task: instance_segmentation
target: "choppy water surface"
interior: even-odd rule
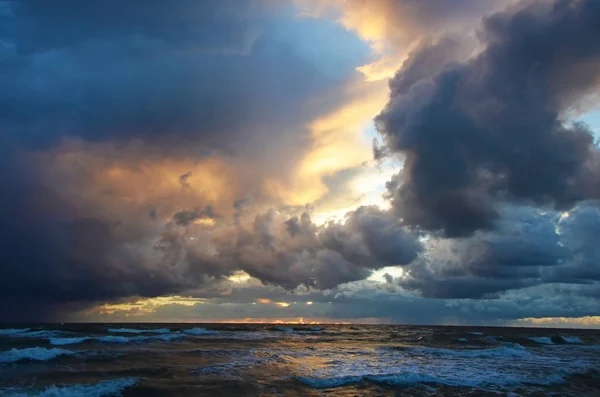
[[[600,331],[509,328],[379,326],[335,325],[311,326],[238,325],[142,324],[130,325],[74,324],[70,325],[17,326],[0,328],[0,395],[5,396],[251,396],[496,396],[600,396]]]

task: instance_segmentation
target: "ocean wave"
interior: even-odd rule
[[[84,337],[70,337],[54,338],[50,338],[49,340],[52,345],[67,345],[80,343],[90,339],[92,338],[86,336]]]
[[[65,331],[55,330],[38,330],[36,331],[30,331],[19,333],[13,334],[10,336],[15,337],[40,338],[41,339],[46,338],[59,337],[65,335]]]
[[[459,338],[458,341],[461,342],[465,343],[469,341],[468,340],[467,338]]]
[[[94,338],[96,340],[101,342],[110,343],[123,343],[136,342],[156,340],[169,341],[181,338],[185,335],[181,333],[171,333],[169,334],[165,334],[145,336],[138,336],[128,337],[122,336],[110,335]]]
[[[185,333],[192,335],[213,335],[218,334],[218,332],[197,327],[195,328],[189,329],[182,331]]]
[[[272,338],[277,338],[264,332],[243,332],[219,333],[218,337],[221,339],[244,340],[262,340]]]
[[[485,334],[482,332],[469,332],[469,334],[477,336],[481,336]]]
[[[120,328],[109,328],[107,331],[111,333],[130,333],[134,334],[147,333],[159,333],[163,334],[172,332],[171,331],[171,330],[166,328],[152,329],[140,329]]]
[[[261,365],[268,364],[284,360],[276,355],[271,355],[264,351],[252,349],[247,353],[242,354],[235,352],[230,352],[227,354],[231,361],[224,362],[206,366],[194,368],[192,372],[197,375],[206,376],[220,376],[228,378],[242,378],[244,373],[249,368],[254,368]]]
[[[414,372],[407,372],[384,374],[374,374],[354,375],[327,377],[296,377],[296,379],[312,388],[321,389],[333,388],[368,381],[381,384],[396,385],[412,385],[421,383],[425,383],[462,387],[512,386],[516,386],[528,384],[533,385],[548,385],[564,383],[565,377],[573,373],[564,370],[561,374],[557,373],[540,378],[531,378],[520,376],[511,376],[507,374],[501,377],[459,377],[453,376],[449,377],[445,376],[439,377],[422,373]]]
[[[294,329],[292,327],[288,327],[278,326],[273,329],[276,331],[288,332],[289,333],[294,332]]]
[[[541,344],[545,344],[549,345],[554,344],[551,339],[550,337],[529,337],[528,339],[537,343]]]
[[[564,342],[574,344],[582,344],[581,338],[577,337],[561,336],[561,338]]]
[[[469,358],[490,358],[513,357],[522,357],[531,355],[531,352],[524,347],[517,344],[507,343],[501,346],[489,349],[480,349],[458,350],[439,348],[418,347],[413,350],[423,353],[438,355],[445,355]]]
[[[0,336],[6,336],[16,338],[45,338],[58,337],[62,335],[66,335],[64,331],[56,330],[31,330],[31,328],[24,328],[20,329],[4,329],[0,330]]]
[[[18,349],[14,348],[9,351],[1,352],[0,355],[0,363],[10,363],[22,360],[28,360],[45,361],[64,355],[71,355],[76,354],[72,351],[59,348],[52,348],[34,347],[32,348]]]
[[[22,328],[18,329],[12,328],[8,328],[10,329],[0,329],[0,336],[8,336],[17,334],[21,334],[27,332],[31,330],[31,328]]]
[[[587,350],[600,350],[600,345],[581,345],[583,346],[578,346],[578,349]]]
[[[447,382],[433,376],[410,372],[403,373],[379,375],[369,375],[347,376],[324,378],[300,377],[296,377],[299,381],[315,389],[323,389],[332,388],[369,381],[377,383],[382,383],[394,385],[408,385],[420,383],[434,383],[443,384]]]
[[[107,380],[92,384],[82,384],[59,386],[53,385],[42,391],[22,390],[0,390],[4,396],[9,397],[60,397],[94,397],[119,396],[123,390],[133,386],[137,383],[138,378],[120,378],[122,379]]]

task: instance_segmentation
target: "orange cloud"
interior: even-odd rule
[[[533,318],[535,317],[524,318],[514,321],[514,325],[521,326],[546,327],[571,328],[600,328],[600,316],[587,316],[583,317],[549,317]]]
[[[237,199],[239,187],[238,177],[234,166],[224,159],[214,156],[196,160],[190,157],[168,158],[151,154],[140,154],[135,145],[93,144],[71,141],[67,141],[51,152],[39,154],[38,159],[44,167],[46,180],[48,184],[59,183],[72,202],[74,209],[89,214],[100,214],[118,219],[122,214],[148,217],[149,210],[154,209],[158,220],[164,221],[170,219],[175,212],[210,203],[219,213],[230,212],[233,202]]]
[[[257,300],[257,303],[264,304],[271,304],[284,308],[290,306],[290,304],[286,302],[275,302],[270,299],[266,298],[262,298]]]

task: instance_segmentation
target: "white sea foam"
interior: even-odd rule
[[[551,338],[547,337],[529,337],[528,339],[537,343],[541,344],[545,344],[549,345],[553,344]]]
[[[8,328],[10,329],[0,329],[0,336],[8,336],[21,334],[27,332],[31,330],[31,328],[22,328],[18,329],[12,328]]]
[[[108,332],[115,333],[130,333],[134,334],[147,333],[162,333],[162,334],[171,332],[171,330],[166,328],[152,329],[141,329],[119,328],[110,328],[109,327]]]
[[[582,341],[577,337],[561,336],[561,338],[564,342],[574,344],[582,344]]]
[[[24,390],[0,390],[1,394],[7,397],[70,397],[93,397],[120,396],[122,391],[130,387],[134,386],[138,379],[136,378],[123,378],[119,379],[109,380],[99,382],[94,384],[80,384],[60,386],[53,385],[42,391]]]
[[[90,337],[64,337],[60,338],[50,338],[49,342],[53,345],[64,345],[77,344],[85,341],[90,339]]]
[[[481,336],[485,334],[482,332],[468,332],[472,335]]]
[[[22,360],[30,360],[45,361],[64,355],[71,355],[76,354],[72,351],[58,348],[31,347],[33,348],[18,349],[14,348],[0,353],[0,363],[7,363],[16,362]]]
[[[463,342],[468,342],[468,339],[466,338],[460,338],[457,340],[461,342],[465,343]]]
[[[182,331],[185,333],[193,335],[213,335],[218,334],[218,332],[197,327],[195,328],[189,329]]]

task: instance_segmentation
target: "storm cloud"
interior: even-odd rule
[[[347,74],[333,75],[316,62],[312,54],[295,49],[275,18],[285,16],[285,9],[268,2],[184,1],[174,6],[160,1],[106,2],[18,2],[3,2],[0,11],[0,125],[2,188],[0,234],[4,264],[0,267],[2,319],[53,318],[54,307],[73,303],[80,306],[130,296],[160,296],[202,285],[207,277],[229,273],[232,266],[218,262],[224,270],[178,263],[177,251],[182,244],[179,228],[196,229],[198,220],[231,215],[230,207],[251,184],[260,184],[264,178],[289,175],[310,145],[306,123],[338,105],[340,98],[329,92],[340,87]],[[310,101],[327,92],[327,98],[314,107]]]
[[[158,1],[134,1],[125,3],[94,1],[78,4],[67,1],[52,2],[24,1],[9,3],[9,11],[2,13],[0,83],[3,87],[0,102],[2,125],[19,142],[34,147],[55,143],[64,136],[74,136],[93,141],[138,139],[159,144],[161,148],[180,147],[201,141],[204,147],[229,148],[237,141],[250,139],[247,134],[258,129],[278,129],[306,119],[301,102],[330,84],[315,68],[282,44],[260,33],[268,27],[261,23],[258,12],[269,13],[269,9],[259,1],[244,2],[184,1],[173,7]],[[273,116],[260,119],[254,115],[266,113]]]
[[[273,316],[291,293],[301,302],[314,302],[319,314],[330,318],[381,318],[425,322],[421,311],[450,322],[462,313],[469,321],[591,314],[587,303],[598,299],[600,253],[595,240],[600,235],[600,157],[592,132],[585,124],[572,122],[572,114],[594,101],[600,82],[600,4],[593,0],[516,3],[503,11],[487,15],[510,2],[378,1],[373,16],[382,16],[376,25],[361,17],[370,3],[328,1],[344,13],[337,23],[291,16],[289,6],[271,1],[181,1],[174,6],[162,1],[20,1],[0,3],[0,321],[69,318],[63,314],[105,303],[181,294],[235,304],[236,316],[245,311],[243,304],[260,298]],[[360,159],[360,151],[342,153],[356,123],[351,113],[370,107],[353,97],[369,93],[386,74],[393,54],[413,49],[389,83],[389,102],[374,120],[380,139],[375,146],[376,161],[399,160],[398,173],[379,190],[387,195],[381,206],[358,205],[356,185],[371,185],[372,168]],[[347,213],[323,222],[315,221],[315,207]],[[363,50],[381,49],[381,63],[364,64]],[[236,290],[231,279],[241,275],[251,278],[252,290]],[[555,292],[565,298],[545,305],[542,296]],[[310,314],[309,303],[296,312]]]
[[[219,269],[241,270],[264,282],[282,286],[292,290],[302,285],[319,289],[329,289],[341,284],[366,278],[376,269],[396,265],[406,265],[416,258],[422,248],[415,235],[404,229],[397,220],[376,207],[361,207],[346,215],[345,223],[331,222],[320,227],[311,222],[309,213],[305,212],[299,217],[288,218],[274,209],[258,215],[251,221],[220,230],[212,236],[211,243],[214,247],[212,261],[221,262]],[[188,261],[199,265],[207,262],[206,251],[196,245],[186,253]]]
[[[404,167],[394,182],[389,184],[394,208],[406,224],[429,230],[441,230],[448,236],[468,235],[479,229],[491,229],[498,218],[498,199],[568,209],[580,200],[598,198],[589,184],[599,183],[596,175],[590,178],[588,167],[598,154],[591,132],[584,124],[564,124],[563,114],[597,87],[600,67],[599,23],[600,7],[596,1],[557,1],[551,4],[541,2],[493,15],[485,19],[479,36],[486,48],[471,60],[462,63],[449,62],[447,41],[423,47],[412,54],[390,84],[392,90],[389,103],[375,121],[389,152],[403,154]],[[439,67],[434,72],[432,62]]]

